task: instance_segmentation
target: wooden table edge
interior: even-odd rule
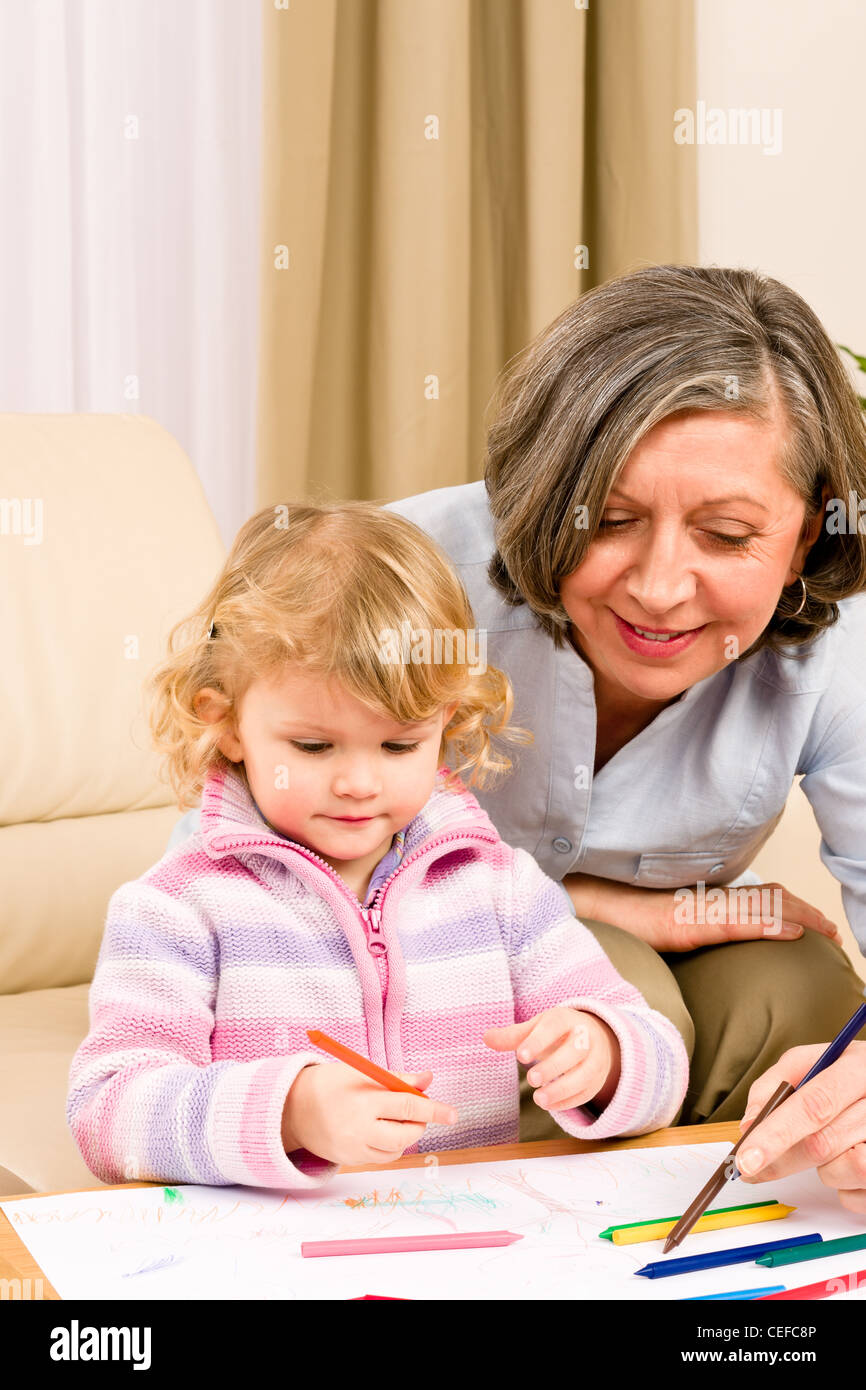
[[[645,1135],[616,1140],[582,1141],[570,1137],[493,1146],[445,1150],[435,1155],[440,1166],[468,1163],[554,1156],[635,1148],[661,1147],[699,1143],[726,1142],[734,1143],[741,1137],[738,1122],[728,1122],[662,1129]],[[61,1301],[4,1212],[0,1211],[0,1280],[29,1280],[31,1290],[36,1280],[41,1281],[40,1299]],[[422,1167],[429,1162],[430,1152],[405,1156],[387,1165],[340,1166],[340,1174],[372,1171],[384,1173],[409,1168]],[[72,1189],[67,1192],[38,1192],[4,1195],[0,1201],[26,1200],[31,1198],[85,1192],[96,1195],[104,1191],[168,1185],[164,1183],[129,1182],[92,1188]]]

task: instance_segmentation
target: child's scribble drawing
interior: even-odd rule
[[[453,1211],[461,1208],[477,1208],[488,1210],[500,1205],[496,1200],[480,1193],[444,1192],[440,1189],[437,1195],[426,1196],[424,1187],[419,1189],[414,1195],[393,1187],[387,1194],[381,1193],[375,1188],[372,1193],[366,1193],[342,1199],[337,1205],[344,1205],[350,1209],[384,1207],[435,1211],[438,1207]]]
[[[448,1229],[459,1230],[459,1221],[451,1218],[459,1216],[461,1212],[473,1210],[490,1211],[503,1204],[494,1198],[473,1190],[468,1180],[465,1191],[454,1191],[437,1184],[432,1187],[412,1187],[405,1189],[393,1185],[389,1191],[377,1189],[343,1198],[333,1204],[353,1211],[406,1212],[422,1213],[439,1220]],[[380,1226],[376,1231],[390,1229],[390,1226]]]
[[[613,1183],[614,1188],[618,1187],[618,1180],[615,1173],[608,1164],[599,1158],[593,1156],[585,1155],[589,1159],[592,1166],[605,1174],[608,1179]]]
[[[599,1238],[603,1227],[684,1209],[731,1147],[725,1143],[583,1154],[418,1168],[399,1172],[338,1174],[317,1188],[289,1193],[265,1189],[162,1185],[2,1201],[0,1207],[62,1299],[341,1299],[355,1297],[387,1276],[391,1288],[408,1298],[671,1299],[707,1292],[700,1274],[653,1282],[635,1278],[635,1271],[660,1252],[657,1246],[618,1246]],[[522,1241],[504,1248],[306,1260],[301,1253],[301,1241],[393,1234],[418,1234],[444,1227],[456,1230],[510,1229],[523,1235]],[[812,1170],[769,1183],[766,1197],[789,1202],[798,1209],[786,1222],[786,1236],[820,1229],[825,1239],[850,1233],[851,1220]],[[714,1270],[713,1291],[743,1288],[766,1277],[741,1265]],[[719,1248],[743,1243],[742,1231],[733,1229],[694,1236],[695,1248]]]
[[[580,1243],[581,1247],[585,1248],[587,1244],[586,1238],[581,1231],[577,1213],[565,1202],[542,1191],[531,1182],[524,1170],[514,1173],[502,1173],[498,1175],[497,1180],[516,1191],[531,1198],[540,1204],[551,1215],[559,1215],[564,1216],[574,1223],[573,1235]]]
[[[126,1272],[121,1276],[125,1278],[135,1277],[133,1276],[159,1271],[171,1265],[177,1265],[184,1258],[171,1254],[160,1259],[152,1261],[135,1270]]]

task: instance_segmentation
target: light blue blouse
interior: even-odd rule
[[[432,491],[387,505],[428,532],[450,557],[470,598],[477,629],[486,632],[486,661],[507,673],[516,693],[512,721],[533,731],[533,745],[502,745],[515,766],[486,791],[471,789],[506,843],[526,849],[553,880],[578,872],[654,888],[759,881],[747,867],[782,815],[795,776],[799,774],[821,831],[821,859],[841,884],[846,915],[861,949],[866,955],[866,593],[840,601],[840,620],[797,655],[783,656],[765,649],[692,685],[594,774],[596,711],[592,670],[569,643],[557,650],[527,605],[510,607],[488,580],[487,567],[495,546],[485,487],[482,481]],[[198,812],[189,812],[175,829],[170,845],[194,828]]]
[[[514,722],[532,729],[535,744],[507,750],[516,765],[491,791],[474,793],[507,843],[526,848],[553,879],[580,872],[653,888],[758,880],[745,870],[782,815],[795,776],[799,774],[822,834],[821,858],[842,886],[845,911],[860,948],[866,955],[866,593],[841,601],[839,621],[797,656],[782,656],[765,649],[692,685],[593,775],[597,724],[593,672],[569,643],[557,650],[526,604],[512,608],[489,582],[486,571],[495,546],[485,487],[482,481],[428,492],[387,505],[424,529],[450,556],[469,596],[477,627],[487,632],[487,661],[509,675],[515,692]]]

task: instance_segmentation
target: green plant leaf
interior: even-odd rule
[[[855,352],[843,344],[840,343],[836,345],[843,351],[849,354],[857,363],[860,371],[866,372],[866,357]]]

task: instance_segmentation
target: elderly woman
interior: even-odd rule
[[[840,882],[848,918],[861,947],[866,950],[866,598],[866,539],[849,502],[866,494],[866,430],[858,402],[828,335],[805,302],[782,283],[745,270],[658,265],[608,283],[576,300],[519,355],[504,378],[489,433],[484,481],[437,490],[388,505],[426,530],[453,559],[487,639],[487,660],[507,672],[515,689],[514,719],[536,735],[495,790],[475,793],[505,840],[528,850],[563,888],[622,975],[680,1027],[692,1062],[681,1124],[742,1117],[751,1084],[791,1047],[830,1040],[862,999],[862,987],[828,919],[778,884],[748,895],[731,884],[759,880],[745,870],[780,818],[798,773],[822,832],[822,858]],[[557,1131],[522,1079],[521,1138],[542,1138]]]
[[[857,499],[866,495],[866,430],[855,393],[822,326],[802,298],[775,280],[741,270],[658,265],[608,283],[578,299],[527,347],[504,377],[489,435],[484,481],[446,488],[388,504],[438,540],[463,578],[491,663],[506,671],[515,689],[514,719],[536,736],[495,789],[474,792],[506,842],[525,848],[562,888],[621,973],[681,1029],[692,1063],[681,1123],[736,1119],[775,1090],[779,1066],[797,1080],[862,999],[862,987],[829,920],[778,884],[746,900],[747,867],[780,818],[798,773],[822,831],[822,858],[842,885],[845,908],[861,949],[866,947],[866,517],[859,530]],[[787,1109],[795,1128],[764,1130],[773,1159],[791,1165],[807,1162],[803,1111]],[[522,1079],[521,1139],[560,1133]],[[195,827],[195,810],[177,824],[170,846]],[[866,1084],[857,1080],[860,1124],[866,1138]],[[836,1101],[851,1108],[851,1063]]]

